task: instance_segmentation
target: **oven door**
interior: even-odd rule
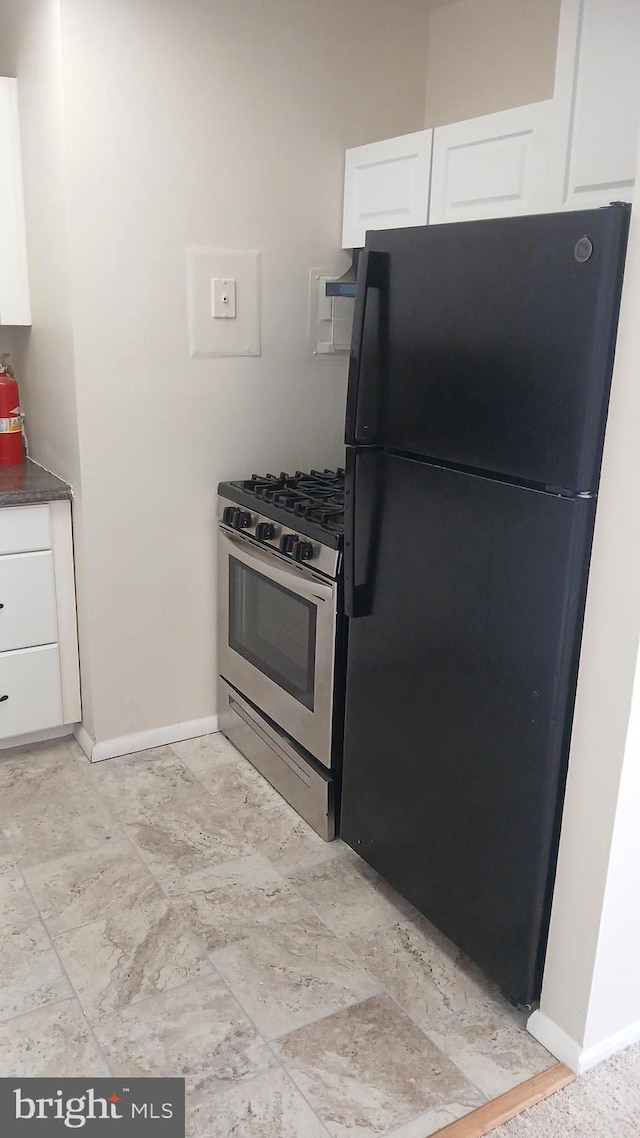
[[[331,755],[337,583],[321,579],[306,567],[299,567],[257,545],[250,539],[232,531],[219,529],[219,672],[224,678],[326,767],[331,766]]]

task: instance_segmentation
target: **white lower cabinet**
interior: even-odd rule
[[[51,514],[51,507],[48,503],[42,505],[22,506],[0,509],[0,555],[33,551],[48,550],[52,549]]]
[[[60,664],[57,644],[0,653],[0,736],[11,737],[61,726],[64,722],[62,706]]]
[[[55,583],[52,551],[47,551],[0,556],[0,652],[57,642]]]
[[[546,186],[551,100],[519,107],[434,129],[429,223],[438,223],[541,212],[546,208]]]
[[[21,741],[20,737],[78,722],[81,716],[70,501],[55,501],[51,503],[0,509],[0,745]]]

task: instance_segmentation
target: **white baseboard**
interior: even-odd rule
[[[97,762],[192,738],[198,737],[218,731],[218,716],[209,716],[200,719],[174,724],[96,743],[82,725],[78,725],[74,730],[75,737],[89,759],[93,762]]]
[[[558,1059],[566,1064],[577,1074],[582,1074],[633,1043],[640,1041],[640,1022],[635,1023],[594,1045],[586,1048],[577,1042],[542,1012],[537,1009],[528,1020],[527,1030]]]
[[[48,741],[71,735],[73,728],[71,724],[67,724],[62,726],[29,733],[23,735],[2,739],[0,741],[0,750],[6,749],[12,747],[29,745],[35,743]]]
[[[581,1046],[561,1028],[539,1010],[535,1010],[527,1021],[527,1030],[559,1060],[567,1065],[576,1073],[580,1073],[579,1065],[582,1052]]]
[[[73,733],[75,738],[89,760],[90,759],[94,745],[94,741],[89,734],[82,723],[74,725]]]

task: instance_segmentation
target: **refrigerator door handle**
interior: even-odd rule
[[[357,438],[358,403],[365,333],[365,325],[368,293],[372,289],[382,289],[386,287],[388,258],[387,253],[365,249],[361,254],[358,266],[358,275],[352,327],[352,343],[349,362],[348,385],[346,411],[345,440],[348,445],[369,440]]]
[[[383,453],[380,448],[367,447],[362,449],[348,448],[346,458],[345,500],[344,579],[344,606],[347,617],[352,619],[368,615],[371,611],[376,567],[379,528],[382,504],[381,466]],[[358,521],[358,538],[356,541],[356,517]],[[362,580],[358,581],[359,569]]]

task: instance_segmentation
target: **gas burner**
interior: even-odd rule
[[[335,495],[335,486],[322,484],[310,480],[304,479],[297,483],[296,490],[300,493],[305,495],[315,500],[320,500],[329,498]]]
[[[245,491],[249,493],[254,493],[259,496],[274,490],[283,488],[288,476],[282,472],[279,476],[269,474],[262,476],[252,474],[251,479],[245,480],[240,484]]]
[[[257,511],[260,516],[283,522],[287,517],[289,526],[320,541],[328,540],[332,546],[339,548],[343,531],[344,505],[344,470],[319,470],[272,473],[262,475],[252,474],[251,478],[241,481],[221,484],[220,493],[230,500]]]
[[[344,521],[344,504],[337,504],[335,505],[327,503],[326,505],[318,506],[314,506],[309,509],[306,515],[309,520],[317,523],[324,528],[342,532]]]

